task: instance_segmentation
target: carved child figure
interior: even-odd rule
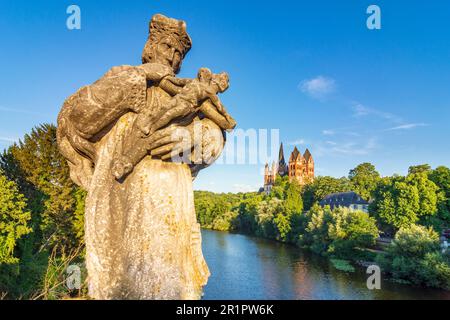
[[[165,105],[163,109],[158,114],[150,114],[147,116],[140,116],[137,120],[137,124],[146,137],[158,129],[166,125],[172,120],[196,112],[200,106],[205,100],[209,99],[221,114],[225,111],[216,94],[222,93],[229,87],[229,79],[227,73],[214,74],[207,68],[200,68],[196,79],[190,80],[177,78],[173,76],[166,76],[159,85],[165,90],[169,92],[174,90],[168,87],[180,85],[184,85],[181,90],[177,90],[176,94],[169,104]]]
[[[197,78],[190,80],[177,78],[173,76],[167,76],[160,82],[159,86],[170,94],[174,95],[166,105],[156,114],[144,113],[138,114],[133,127],[129,135],[125,137],[123,147],[122,154],[116,157],[112,169],[113,174],[117,180],[121,179],[132,171],[135,165],[141,161],[149,152],[149,143],[151,135],[157,130],[169,124],[172,120],[192,114],[199,111],[205,101],[209,100],[212,104],[205,104],[204,108],[212,108],[217,110],[210,110],[209,114],[220,116],[228,116],[217,95],[217,94],[226,91],[229,85],[229,79],[227,73],[213,74],[208,68],[201,68],[198,73]],[[184,85],[181,89],[179,85]]]

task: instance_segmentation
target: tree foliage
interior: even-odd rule
[[[307,214],[307,220],[306,234],[300,235],[299,240],[303,246],[309,247],[314,251],[321,254],[330,255],[341,258],[349,258],[357,253],[358,248],[364,248],[374,245],[375,241],[379,233],[375,219],[369,216],[368,214],[361,211],[355,211],[344,208],[337,208],[332,211],[328,206],[322,208],[315,204]]]
[[[327,176],[318,176],[312,183],[308,184],[304,187],[303,197],[303,201],[305,210],[309,210],[313,204],[319,202],[325,198],[328,194],[334,193],[352,191],[353,187],[350,180],[344,177],[340,178],[339,179]]]
[[[423,285],[450,289],[450,262],[448,258],[439,252],[439,235],[433,229],[417,225],[412,225],[400,229],[397,233],[394,240],[387,249],[386,254],[379,257],[379,262],[383,269],[391,274],[394,279],[419,285]]]
[[[370,163],[362,163],[353,169],[349,171],[349,179],[353,186],[353,191],[359,194],[362,198],[366,200],[370,200],[380,178],[380,174],[376,171],[375,166]]]
[[[198,221],[203,227],[217,230],[226,231],[232,230],[236,227],[237,221],[237,212],[242,199],[244,198],[244,194],[240,193],[236,194],[228,193],[219,194],[206,191],[195,191],[194,196],[196,212]]]
[[[392,231],[397,230],[403,227],[407,227],[418,222],[420,218],[435,215],[437,211],[437,207],[438,195],[437,197],[438,188],[428,177],[427,173],[423,171],[409,174],[407,177],[396,176],[383,178],[379,183],[374,193],[375,200],[370,206],[371,213],[379,219],[380,223]]]
[[[450,226],[450,169],[444,166],[440,166],[436,168],[436,169],[429,173],[429,179],[434,182],[439,189],[437,196],[437,204],[438,212],[436,218],[431,221],[427,221],[429,225],[431,225],[439,230],[444,228]]]
[[[76,196],[77,188],[69,177],[69,169],[66,161],[59,152],[56,142],[56,126],[49,124],[45,124],[32,129],[31,133],[25,135],[23,139],[17,144],[12,145],[2,156],[0,166],[7,172],[7,176],[18,184],[21,191],[32,200],[28,206],[35,218],[33,230],[39,230],[42,241],[38,246],[45,244],[51,247],[57,245],[63,249],[70,250],[78,245],[76,233],[74,214],[77,205]]]
[[[432,171],[430,165],[426,164],[421,164],[423,165],[410,166],[408,170],[408,174],[425,173],[427,174],[431,172]]]
[[[30,212],[26,210],[26,201],[23,195],[19,191],[16,183],[7,179],[0,169],[0,264],[5,263],[9,264],[19,262],[18,258],[14,256],[14,251],[18,240],[25,235],[31,232],[31,228],[29,228],[28,223],[31,217]]]

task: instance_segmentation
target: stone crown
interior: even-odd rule
[[[170,36],[179,43],[179,47],[183,56],[189,51],[192,45],[192,42],[186,30],[186,24],[184,21],[166,17],[166,16],[159,14],[155,14],[152,18],[149,25],[150,40],[158,41],[165,37]]]

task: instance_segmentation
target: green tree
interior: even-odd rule
[[[379,231],[376,225],[376,220],[365,212],[349,210],[348,208],[338,208],[332,211],[333,219],[328,228],[328,234],[331,242],[327,250],[328,254],[341,258],[353,259],[361,252],[360,249],[369,247],[375,245],[375,242],[379,235]]]
[[[275,216],[274,221],[273,221],[276,227],[277,231],[276,239],[280,241],[286,242],[291,231],[292,226],[291,225],[290,215],[285,212],[280,212]]]
[[[273,186],[270,193],[269,197],[272,198],[274,197],[280,199],[280,200],[284,200],[286,196],[286,191],[290,184],[288,176],[280,177],[282,176],[277,175]]]
[[[74,221],[73,223],[75,234],[80,243],[84,243],[84,221],[85,205],[85,201],[87,194],[87,192],[81,189],[77,189],[74,194],[74,195],[76,202],[74,214]]]
[[[318,176],[312,183],[305,185],[303,192],[303,202],[305,210],[309,210],[313,204],[320,201],[328,195],[332,193],[344,192],[354,190],[351,181],[347,178],[343,177],[338,179],[328,176]]]
[[[35,239],[36,248],[40,248],[43,244],[50,249],[57,244],[62,250],[70,250],[78,246],[77,231],[74,225],[77,223],[73,216],[77,205],[75,194],[78,189],[71,180],[69,176],[69,169],[66,161],[59,152],[56,141],[56,126],[49,124],[45,124],[32,129],[31,134],[26,134],[20,142],[11,146],[3,155],[0,162],[0,166],[4,169],[7,176],[18,183],[20,189],[30,200],[29,207],[32,213],[33,230],[37,233]]]
[[[9,264],[19,262],[18,258],[14,256],[14,251],[18,240],[23,236],[31,232],[31,230],[28,226],[28,222],[31,217],[30,211],[26,211],[26,199],[19,191],[17,186],[14,182],[7,179],[0,169],[0,264],[5,263]]]
[[[369,207],[370,211],[384,227],[384,230],[390,233],[402,227],[408,226],[417,222],[418,218],[417,213],[420,209],[419,194],[417,187],[406,182],[404,177],[386,177],[381,180],[374,193],[374,200]]]
[[[439,166],[429,174],[429,179],[435,183],[439,188],[437,204],[438,209],[437,220],[433,225],[439,229],[441,229],[450,226],[450,168],[443,166]]]
[[[302,189],[300,185],[295,181],[294,181],[290,183],[289,182],[285,190],[285,197],[284,195],[285,201],[285,205],[286,211],[290,214],[298,213],[296,214],[302,213],[303,209]]]
[[[283,202],[277,198],[271,198],[273,199],[262,200],[257,206],[257,212],[256,221],[258,226],[256,231],[256,235],[271,239],[277,238],[278,230],[274,220],[276,216],[283,213]]]
[[[380,174],[376,171],[375,166],[370,163],[362,163],[355,168],[350,170],[348,178],[352,183],[354,187],[354,191],[358,193],[362,198],[366,200],[370,200],[380,178]]]
[[[423,170],[411,170],[407,177],[395,176],[381,179],[374,193],[374,202],[370,205],[369,209],[385,227],[387,227],[386,231],[391,232],[418,222],[425,222],[436,215],[439,196],[439,189],[437,185],[428,178],[428,173]]]
[[[382,269],[391,274],[394,279],[409,282],[418,285],[424,285],[443,288],[450,289],[450,267],[448,259],[441,254],[439,250],[439,236],[433,229],[417,225],[413,225],[400,229],[397,233],[394,240],[387,249],[385,255],[380,255],[377,262],[381,265]]]
[[[259,204],[263,201],[264,197],[262,194],[251,194],[245,196],[239,206],[239,214],[238,218],[239,230],[245,233],[250,234],[256,234],[258,227],[257,217],[258,215],[258,208]]]
[[[228,210],[228,211],[221,215],[216,216],[211,226],[212,230],[227,231],[231,231],[235,229],[234,221],[237,218],[238,212],[234,210]]]
[[[446,197],[450,197],[450,169],[447,167],[443,166],[439,166],[429,174],[429,179],[435,183],[441,190],[445,192],[446,196]]]
[[[299,238],[299,245],[308,247],[314,252],[320,254],[326,254],[328,247],[331,242],[329,235],[328,228],[333,219],[333,215],[329,206],[325,206],[325,208],[321,208],[318,204],[314,204],[311,208],[306,214],[307,218],[306,233]]]
[[[427,172],[424,171],[410,174],[406,177],[406,182],[413,186],[417,188],[419,196],[419,210],[417,213],[418,216],[428,216],[435,215],[437,211],[438,190],[439,190],[435,183],[429,180]]]
[[[410,166],[408,170],[408,174],[425,173],[427,174],[431,172],[432,171],[430,165],[426,164],[421,164],[423,165]]]
[[[239,228],[239,209],[242,202],[246,196],[251,197],[254,193],[243,194],[243,193],[234,194],[230,193],[216,193],[205,191],[194,191],[194,200],[196,211],[198,221],[203,228],[225,231],[233,230]]]
[[[314,252],[339,258],[353,259],[361,252],[361,248],[365,248],[375,244],[375,240],[379,234],[375,219],[362,211],[353,211],[347,208],[337,208],[331,211],[329,206],[321,207],[315,204],[305,216],[307,220],[307,225],[304,233],[299,235],[299,245],[311,248]]]

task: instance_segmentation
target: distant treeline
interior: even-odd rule
[[[349,171],[349,176],[337,179],[332,177],[317,177],[314,182],[303,187],[294,182],[290,183],[287,177],[278,177],[270,194],[258,193],[219,194],[203,191],[195,191],[195,203],[198,220],[204,228],[245,233],[297,245],[333,259],[339,269],[348,270],[353,268],[346,261],[374,261],[380,265],[383,271],[395,280],[420,285],[450,289],[450,256],[441,252],[440,248],[439,233],[450,226],[450,169],[442,166],[432,170],[429,165],[410,166],[408,176],[381,177],[372,164],[364,163]],[[368,213],[339,208],[332,211],[329,207],[322,208],[317,204],[328,194],[353,190],[370,202]],[[372,250],[379,235],[395,237],[392,243],[382,253]]]

